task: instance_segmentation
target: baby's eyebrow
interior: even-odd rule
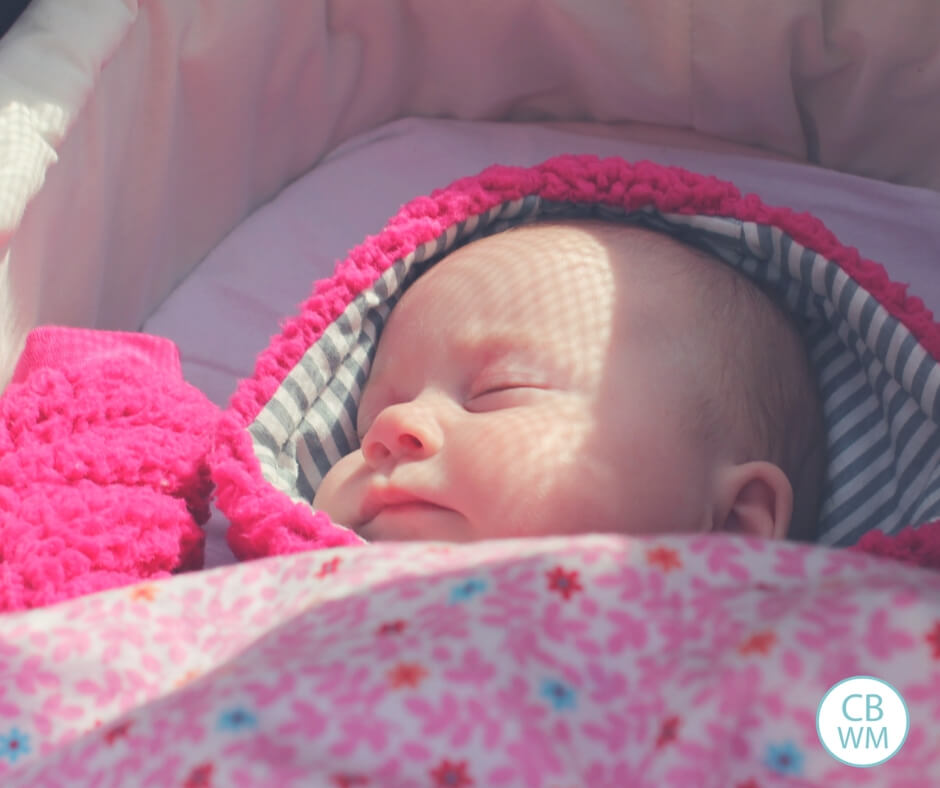
[[[542,350],[542,342],[531,332],[499,326],[466,325],[450,340],[451,350],[456,356],[476,360],[483,359],[487,361],[516,352],[536,353]]]
[[[547,379],[562,384],[569,376],[564,365],[551,351],[542,338],[529,331],[494,329],[466,342],[458,342],[454,353],[455,357],[478,373],[491,366],[500,364],[505,361],[518,362],[522,367],[531,371],[536,370]]]

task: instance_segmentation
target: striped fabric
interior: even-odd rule
[[[536,218],[598,218],[629,222],[663,231],[715,255],[757,281],[795,315],[800,316],[811,362],[819,376],[829,448],[828,484],[818,541],[834,545],[852,544],[873,527],[894,534],[906,525],[940,519],[940,368],[908,330],[838,266],[794,241],[778,228],[727,218],[659,213],[651,208],[629,214],[605,206],[558,203],[532,196],[509,202],[452,227],[437,239],[394,263],[371,287],[358,295],[300,360],[249,428],[265,479],[296,501],[311,502],[316,488],[332,464],[358,446],[355,427],[357,405],[384,322],[408,285],[421,273],[459,245]]]

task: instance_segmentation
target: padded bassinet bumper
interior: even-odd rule
[[[930,99],[940,87],[940,10],[932,0],[910,0],[900,6],[871,3],[744,4],[729,0],[673,3],[647,0],[614,6],[542,0],[510,0],[486,17],[470,6],[408,0],[378,4],[363,0],[241,4],[236,14],[223,0],[101,0],[81,8],[65,0],[35,0],[0,45],[0,387],[7,382],[28,330],[48,322],[132,331],[237,221],[349,136],[396,117],[418,115],[481,119],[630,121],[686,128],[856,173],[913,185],[940,186],[939,105]]]

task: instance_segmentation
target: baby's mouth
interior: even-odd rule
[[[365,496],[357,518],[359,523],[356,527],[357,531],[366,526],[377,516],[381,513],[389,513],[404,514],[429,511],[447,511],[447,508],[408,492],[391,487],[371,488]]]

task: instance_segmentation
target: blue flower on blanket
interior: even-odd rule
[[[577,705],[577,694],[575,689],[566,683],[559,680],[550,678],[542,681],[540,687],[539,694],[551,704],[556,711],[562,711],[568,709],[574,709]]]
[[[471,578],[452,588],[450,595],[450,604],[468,601],[474,597],[483,593],[487,590],[488,586],[487,582],[481,578]]]
[[[224,711],[219,715],[216,726],[218,730],[231,731],[235,732],[243,730],[249,730],[257,728],[258,724],[258,717],[251,711],[242,707],[234,707]]]
[[[0,734],[0,757],[8,760],[13,764],[21,757],[31,753],[30,741],[28,735],[21,732],[18,728],[14,727],[5,735]]]
[[[787,776],[799,776],[803,770],[804,755],[791,741],[780,744],[768,744],[763,763],[771,770],[779,774]]]

